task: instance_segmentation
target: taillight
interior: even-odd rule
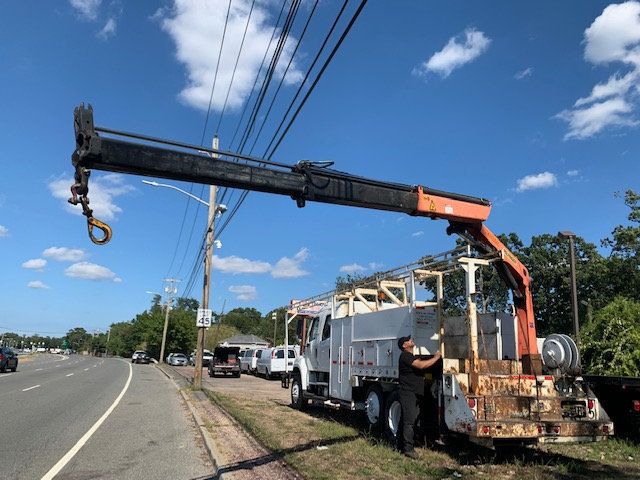
[[[553,428],[554,433],[558,434],[560,431],[560,427],[559,425],[555,425]]]
[[[636,412],[640,412],[640,400],[633,400],[632,402],[633,406],[633,410]]]
[[[542,434],[543,430],[543,426],[542,425],[538,425],[537,428],[538,434]]]
[[[0,354],[0,361],[4,360],[5,356],[2,354]]]
[[[487,433],[488,435],[490,430],[489,426],[484,425],[482,430],[483,434],[487,435]]]
[[[589,410],[593,410],[594,406],[595,406],[595,402],[591,399],[589,399],[587,403],[587,405]]]
[[[609,432],[609,426],[607,425],[603,425],[602,428],[603,433],[608,434]]]
[[[473,398],[469,398],[468,401],[468,405],[471,409],[475,408],[476,404],[476,400]]]

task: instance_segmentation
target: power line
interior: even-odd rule
[[[230,92],[235,76],[238,64],[242,51],[250,21],[253,10],[255,4],[255,0],[253,0],[250,9],[247,19],[246,25],[243,34],[239,50],[233,70],[231,78],[227,92],[223,106],[216,129],[216,132],[218,132],[225,112]]]
[[[200,144],[204,146],[204,140],[208,123],[212,102],[218,75],[220,62],[227,29],[231,4],[232,0],[229,0],[219,51],[212,85],[211,92],[201,138]],[[186,256],[190,246],[193,233],[200,208],[200,203],[197,203],[196,209],[185,251],[177,273],[179,275],[182,270]],[[188,197],[179,235],[179,240],[181,237],[186,215],[191,199],[191,197]],[[192,193],[194,184],[191,182],[189,193]],[[202,197],[204,190],[204,185],[203,185],[199,196]],[[177,252],[178,245],[176,245],[176,250]]]
[[[322,76],[354,24],[368,0],[362,0],[358,8],[355,12],[336,44],[322,66],[315,79],[309,88],[279,139],[267,157],[269,161],[287,134],[307,100]],[[236,204],[221,226],[217,235],[219,236],[224,230],[233,218],[248,195],[249,191],[245,190]],[[346,0],[343,6],[343,10],[347,3]],[[323,48],[326,42],[326,38],[323,44]],[[342,9],[339,16],[341,15]],[[330,32],[328,36],[332,33]]]

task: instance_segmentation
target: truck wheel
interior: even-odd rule
[[[380,432],[384,421],[384,396],[382,390],[379,385],[371,385],[367,391],[365,405],[365,413],[370,432]]]
[[[384,417],[384,432],[386,437],[393,445],[397,445],[402,434],[402,409],[400,401],[399,392],[395,390],[389,394],[387,399]]]
[[[301,381],[300,374],[297,373],[293,375],[291,383],[291,403],[293,407],[298,410],[303,410],[307,407],[308,401],[303,396],[302,382]]]

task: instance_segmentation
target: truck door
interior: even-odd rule
[[[321,333],[318,344],[317,367],[319,371],[329,372],[331,359],[330,357],[331,347],[331,315],[327,315],[322,324]]]
[[[311,371],[318,371],[318,348],[319,340],[318,338],[319,318],[314,316],[311,320],[307,337],[307,342],[305,348],[305,357],[308,369]]]

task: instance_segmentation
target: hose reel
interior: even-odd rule
[[[551,370],[559,371],[559,373],[567,375],[576,375],[580,373],[580,357],[577,346],[572,338],[563,334],[551,334],[544,340],[542,350],[542,357],[544,365]]]

